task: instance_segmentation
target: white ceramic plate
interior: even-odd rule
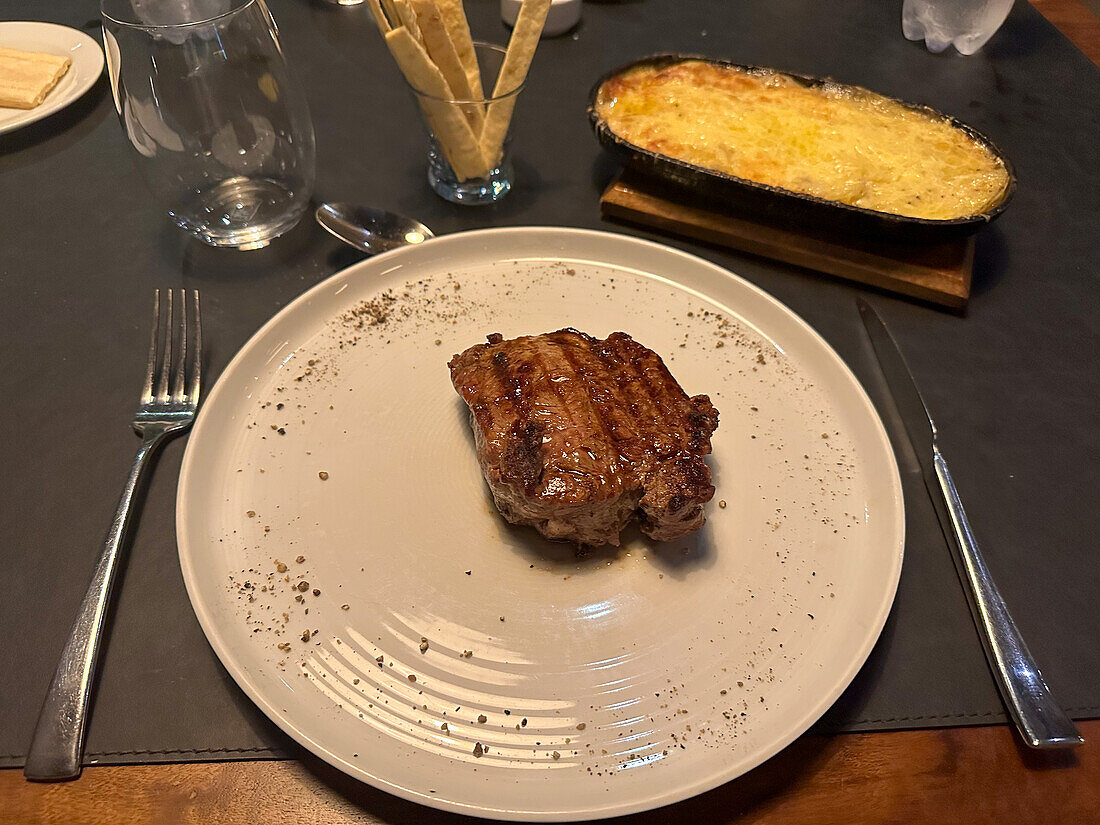
[[[636,812],[684,799],[736,777],[786,747],[830,706],[858,671],[878,636],[894,596],[902,562],[903,510],[898,471],[882,425],[857,381],[823,340],[780,303],[727,271],[688,254],[621,235],[568,229],[518,228],[460,233],[361,262],[309,290],[266,324],[232,361],[205,403],[189,442],[179,486],[177,524],[181,567],[197,616],[227,670],[270,718],[311,751],[355,777],[407,799],[454,811],[519,820],[578,819]],[[632,531],[621,549],[575,558],[572,548],[502,522],[481,479],[465,409],[449,383],[448,358],[496,331],[510,337],[569,326],[600,336],[622,329],[662,354],[688,394],[709,393],[722,416],[709,461],[717,489],[705,527],[689,539],[659,545]]]
[[[40,120],[69,105],[89,90],[103,71],[104,57],[101,47],[95,40],[83,32],[57,24],[28,21],[0,21],[0,47],[69,56],[72,62],[68,71],[37,108],[28,110],[0,107],[0,134],[12,131]]]

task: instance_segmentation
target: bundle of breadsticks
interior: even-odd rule
[[[415,89],[426,118],[446,158],[459,180],[484,177],[499,164],[517,96],[508,94],[524,83],[552,0],[524,0],[488,103],[455,101],[483,101],[486,97],[468,22],[460,0],[369,0],[373,15],[391,53],[409,84]]]

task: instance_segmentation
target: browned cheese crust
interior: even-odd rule
[[[622,141],[703,168],[774,187],[871,210],[933,220],[947,220],[980,214],[1002,201],[1011,181],[1004,162],[987,146],[946,118],[860,88],[831,83],[809,86],[785,74],[769,70],[749,70],[697,60],[686,60],[666,66],[641,65],[606,80],[598,90],[597,109],[601,118]]]
[[[718,413],[706,395],[687,396],[656,353],[619,331],[602,341],[570,328],[550,333],[504,340],[499,333],[455,356],[449,363],[453,385],[469,407],[480,465],[501,513],[509,522],[532,525],[546,537],[572,540],[585,545],[619,544],[620,531],[637,515],[643,532],[658,540],[671,540],[697,530],[705,521],[703,506],[715,493],[704,457],[711,452],[710,437],[718,423]]]

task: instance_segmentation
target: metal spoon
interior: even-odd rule
[[[316,220],[328,232],[352,246],[369,254],[376,254],[407,245],[417,244],[434,237],[434,233],[422,223],[404,216],[368,207],[339,203],[324,203],[318,207],[315,213]]]

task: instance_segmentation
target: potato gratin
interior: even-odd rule
[[[597,111],[613,132],[635,146],[740,178],[867,209],[918,218],[943,220],[973,216],[993,207],[1003,196],[1010,180],[1003,162],[986,147],[945,119],[917,111],[867,90],[836,85],[808,87],[785,75],[763,71],[749,72],[692,59],[664,67],[639,67],[609,80],[598,90]]]

